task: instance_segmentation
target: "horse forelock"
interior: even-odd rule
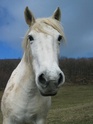
[[[41,18],[41,19],[37,19],[36,22],[32,27],[32,29],[38,31],[38,32],[48,33],[44,28],[45,25],[42,24],[46,24],[47,27],[47,25],[50,26],[59,32],[63,37],[66,37],[64,35],[63,27],[61,25],[60,22],[55,19],[52,18]],[[50,32],[49,32],[50,33]],[[51,35],[51,34],[50,35]]]

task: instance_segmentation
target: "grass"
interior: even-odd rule
[[[61,88],[60,89],[58,93],[55,97],[52,97],[52,106],[47,118],[47,123],[50,124],[93,124],[93,85],[85,85],[81,86],[79,85],[76,85],[72,86],[64,86]],[[2,123],[1,112],[0,114],[0,124],[2,124],[1,121]],[[0,94],[0,98],[2,94],[2,93],[1,91]]]
[[[58,95],[53,98],[52,101],[52,107],[48,116],[48,123],[51,124],[93,124],[93,85],[89,86],[90,85],[85,86],[81,86],[77,85],[79,86],[65,86],[59,90],[59,91]]]

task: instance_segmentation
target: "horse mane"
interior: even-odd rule
[[[30,27],[29,28],[24,38],[23,45],[24,50],[28,49],[27,48],[28,45],[29,47],[29,41],[28,43],[27,37],[29,33],[32,29],[37,31],[38,32],[47,33],[45,34],[50,34],[51,36],[50,32],[47,32],[44,28],[44,26],[45,24],[50,26],[54,28],[56,30],[62,35],[64,41],[65,39],[65,37],[63,28],[60,22],[55,19],[54,19],[50,17],[51,18],[44,18],[36,19],[36,22]]]
[[[33,29],[39,32],[46,33],[47,33],[49,32],[46,32],[44,28],[43,29],[43,24],[44,24],[48,25],[52,27],[56,30],[64,37],[63,27],[61,26],[60,22],[55,19],[51,18],[40,18],[42,19],[37,19],[35,24],[33,25],[32,29]],[[50,32],[49,33],[51,35]]]

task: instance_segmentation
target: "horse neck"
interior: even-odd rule
[[[22,86],[25,91],[30,92],[30,90],[35,89],[37,89],[35,81],[35,77],[32,66],[31,61],[29,61],[31,62],[27,61],[25,54],[25,52],[23,56],[23,57],[19,65],[19,69],[22,68],[22,78],[21,76],[22,82]]]

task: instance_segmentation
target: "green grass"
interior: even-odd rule
[[[78,86],[65,86],[60,89],[58,95],[54,97],[53,96],[52,103],[52,107],[48,116],[48,123],[51,124],[93,124],[93,85],[89,86],[90,85],[82,86],[76,85]]]
[[[58,93],[55,97],[52,97],[52,106],[47,118],[47,123],[50,124],[93,124],[93,85],[85,85],[83,86],[77,85],[75,86],[64,86],[61,88],[60,89]],[[2,124],[1,121],[2,123],[2,119],[0,116],[0,124]],[[0,98],[1,96],[2,92],[1,94],[0,92]],[[1,117],[1,112],[0,115]]]

